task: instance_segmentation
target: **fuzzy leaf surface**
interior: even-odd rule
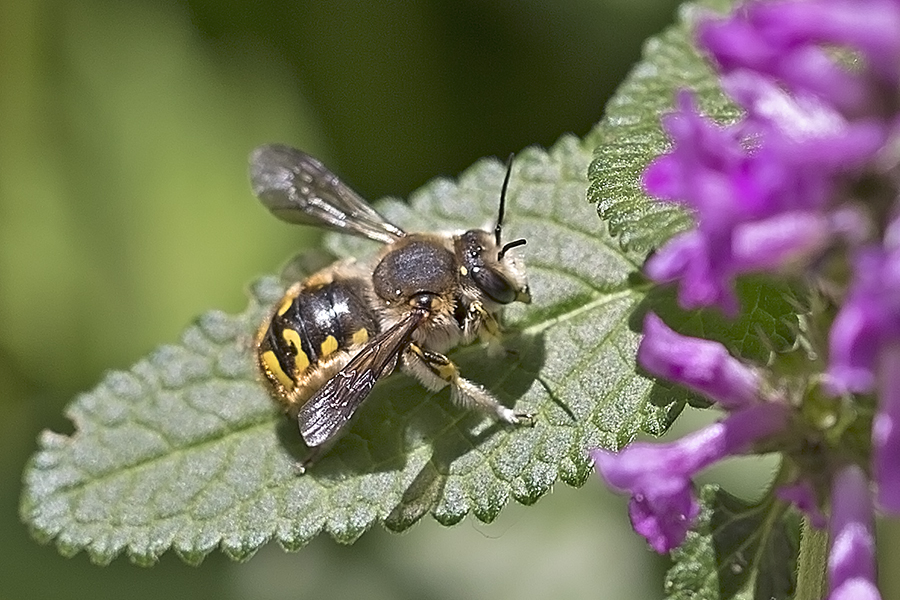
[[[729,0],[708,0],[704,2],[682,5],[679,16],[679,22],[645,43],[642,59],[632,70],[606,107],[605,116],[598,129],[601,140],[590,168],[590,200],[596,204],[599,215],[608,225],[610,231],[623,246],[646,252],[658,246],[660,237],[664,240],[691,226],[691,219],[687,212],[675,204],[656,202],[647,197],[641,187],[641,174],[650,161],[670,148],[670,144],[660,124],[660,118],[673,110],[677,91],[690,89],[703,113],[720,123],[734,122],[741,113],[721,91],[717,78],[709,65],[694,45],[692,31],[697,19],[713,10],[724,13],[731,5]]]
[[[715,486],[704,486],[700,495],[702,510],[697,524],[683,545],[673,552],[674,565],[666,577],[666,599],[671,600],[790,600],[794,595],[799,544],[800,519],[796,512],[771,499],[759,504],[746,503]]]

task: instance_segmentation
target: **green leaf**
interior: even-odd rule
[[[40,540],[54,540],[64,555],[86,551],[94,562],[107,563],[124,551],[135,563],[150,564],[171,547],[187,562],[197,563],[217,546],[236,559],[247,558],[269,539],[296,550],[323,530],[340,542],[351,542],[378,521],[400,532],[428,513],[445,525],[458,522],[471,512],[481,521],[491,522],[510,498],[532,504],[559,480],[578,486],[589,476],[588,447],[620,447],[641,429],[662,432],[682,405],[679,394],[652,396],[653,383],[635,373],[633,362],[638,336],[629,326],[629,315],[645,294],[629,278],[644,258],[639,253],[624,251],[612,240],[585,200],[586,174],[595,138],[582,141],[566,136],[548,152],[531,148],[517,156],[510,186],[505,235],[529,239],[523,250],[535,302],[511,307],[506,316],[506,346],[515,352],[494,359],[478,344],[452,353],[463,374],[493,390],[505,404],[536,414],[535,428],[511,428],[451,405],[446,390],[435,395],[400,373],[377,385],[350,430],[306,476],[296,476],[292,465],[307,454],[294,425],[280,415],[255,370],[252,346],[255,332],[286,287],[272,276],[253,285],[249,308],[238,317],[212,311],[186,331],[179,345],[163,347],[125,372],[109,373],[97,388],[78,397],[66,411],[76,428],[72,436],[46,431],[25,473],[20,514]],[[505,167],[495,160],[483,160],[454,181],[437,179],[415,194],[410,205],[390,200],[380,206],[389,218],[408,230],[457,229],[493,223]],[[328,243],[338,254],[373,251],[373,244],[335,235]]]
[[[598,129],[602,142],[590,167],[589,199],[597,205],[598,212],[613,234],[625,247],[646,252],[659,245],[659,239],[665,240],[690,226],[691,220],[685,211],[675,205],[652,201],[641,191],[640,176],[649,162],[670,147],[660,124],[660,117],[673,110],[676,91],[689,88],[705,114],[719,122],[729,122],[737,119],[740,111],[721,93],[716,76],[694,46],[691,32],[696,19],[709,7],[725,11],[732,3],[725,0],[708,0],[703,8],[697,3],[682,6],[679,22],[645,44],[641,61],[630,73],[606,107],[605,117]]]
[[[795,292],[790,286],[763,276],[755,275],[737,279],[736,290],[742,310],[736,318],[730,319],[724,316],[716,309],[686,311],[677,306],[675,286],[664,286],[656,288],[646,297],[642,311],[653,311],[663,318],[667,324],[683,334],[718,341],[726,345],[733,355],[761,364],[768,364],[773,352],[785,353],[794,347],[799,330]]]
[[[743,501],[714,486],[704,486],[700,495],[702,510],[696,526],[688,535],[686,542],[672,553],[675,563],[667,575],[665,586],[667,600],[787,600],[793,597],[796,581],[800,520],[796,512],[787,508],[785,504],[768,497],[762,503],[754,505]]]

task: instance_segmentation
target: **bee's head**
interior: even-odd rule
[[[470,230],[460,236],[457,246],[457,253],[465,270],[465,275],[469,277],[477,288],[497,304],[508,304],[516,301],[530,303],[531,297],[524,274],[512,256],[507,254],[509,250],[525,244],[526,239],[517,239],[502,245],[501,235],[507,190],[511,173],[513,155],[510,155],[501,191],[497,222],[492,235],[485,230]]]
[[[516,301],[530,303],[531,297],[524,274],[512,256],[507,254],[507,250],[525,244],[524,238],[501,246],[496,243],[494,236],[483,230],[470,230],[459,236],[457,244],[457,252],[463,268],[463,275],[471,280],[474,285],[490,299],[498,304],[508,304]]]

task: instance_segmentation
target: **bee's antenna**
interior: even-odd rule
[[[498,247],[501,242],[501,233],[504,214],[506,195],[511,174],[512,164],[514,157],[514,153],[511,153],[508,158],[506,164],[507,168],[501,191],[499,209],[497,223],[494,231],[496,244]]]
[[[502,223],[504,215],[506,195],[511,174],[512,164],[514,157],[514,153],[511,153],[506,161],[507,168],[501,191],[500,202],[497,223],[494,231],[496,245],[500,247],[501,241],[501,237]],[[518,239],[504,245],[498,253],[497,261],[501,260],[508,250],[526,244],[526,239]]]
[[[508,250],[517,247],[521,246],[526,244],[527,242],[524,238],[520,238],[504,245],[498,254],[498,261],[501,260]]]

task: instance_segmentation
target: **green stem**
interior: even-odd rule
[[[809,518],[804,518],[801,526],[797,584],[795,600],[820,600],[826,596],[827,584],[826,578],[827,552],[827,546],[828,538],[827,531],[813,527],[809,522]]]

